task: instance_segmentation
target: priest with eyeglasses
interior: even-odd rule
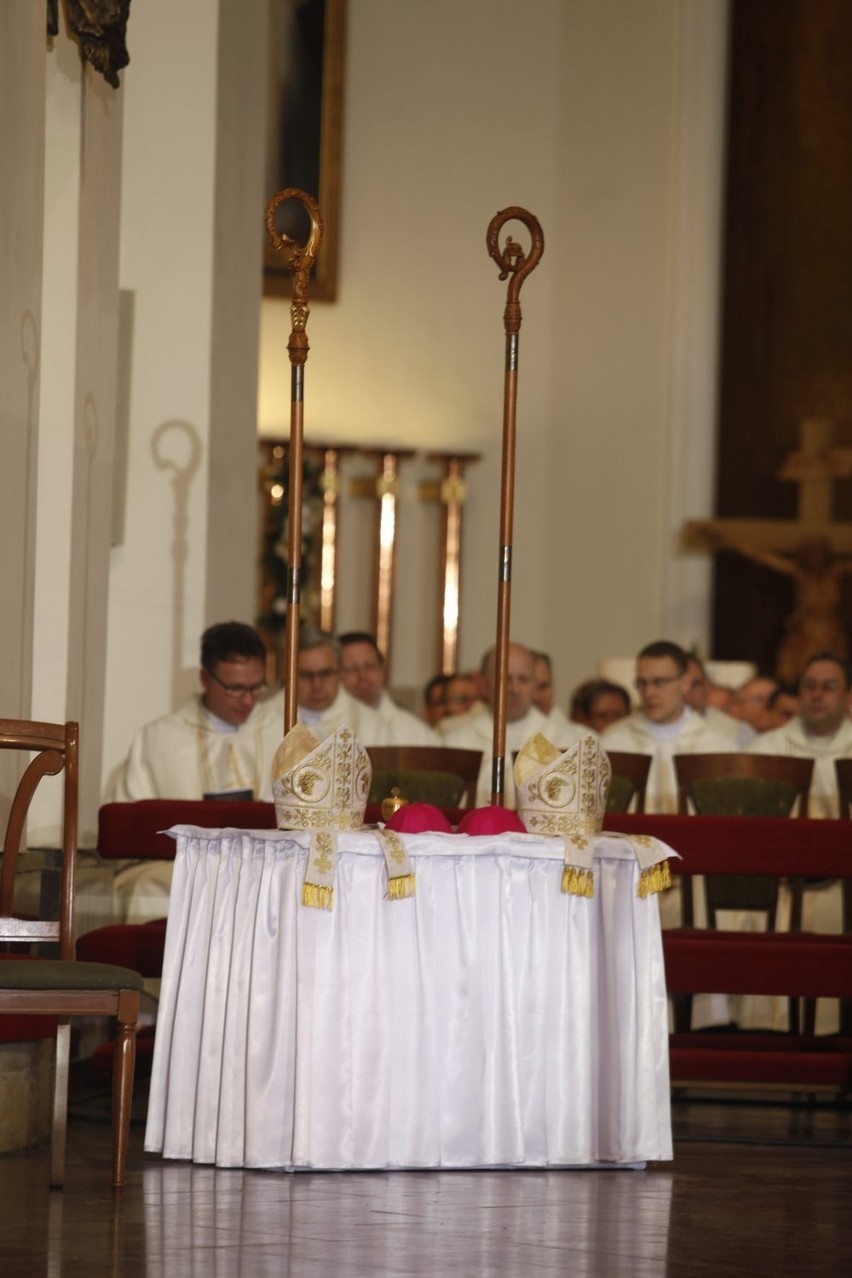
[[[750,751],[757,754],[786,755],[814,759],[814,768],[809,797],[808,816],[818,818],[839,818],[839,801],[834,760],[852,757],[852,723],[849,716],[852,693],[850,689],[850,669],[845,659],[834,653],[825,651],[813,654],[804,667],[798,684],[799,713],[781,727],[759,734],[750,747]]]
[[[637,656],[635,686],[639,699],[639,709],[606,729],[602,735],[602,743],[607,750],[652,755],[646,795],[645,811],[651,813],[673,813],[677,811],[677,787],[673,759],[676,754],[731,752],[737,748],[729,736],[711,726],[687,705],[689,657],[687,653],[673,641],[659,640],[645,646]]]
[[[174,711],[145,724],[135,736],[113,791],[117,802],[151,798],[200,799],[207,797],[271,800],[270,765],[283,731],[263,697],[266,690],[266,649],[260,635],[248,624],[232,621],[212,625],[202,634],[200,657],[200,690]]]

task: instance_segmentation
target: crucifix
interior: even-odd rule
[[[776,477],[799,485],[798,514],[796,520],[728,519],[689,521],[684,527],[684,545],[688,548],[734,551],[754,562],[792,577],[795,589],[795,609],[785,622],[786,633],[777,653],[776,675],[784,683],[794,685],[807,659],[817,651],[831,651],[844,658],[849,654],[849,638],[839,611],[842,580],[852,569],[852,522],[840,522],[833,519],[833,486],[836,480],[852,477],[852,448],[833,445],[833,423],[823,419],[808,419],[801,424],[799,448],[787,457]]]

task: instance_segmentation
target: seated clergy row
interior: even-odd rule
[[[505,805],[515,806],[512,758],[536,733],[565,750],[591,731],[609,751],[651,755],[646,797],[647,813],[677,811],[675,755],[749,751],[797,755],[816,759],[809,805],[812,816],[838,816],[833,759],[852,756],[849,673],[844,663],[830,654],[816,653],[806,665],[799,685],[799,712],[781,727],[758,733],[747,723],[770,723],[767,680],[753,680],[741,690],[744,711],[738,719],[710,705],[710,685],[701,664],[675,644],[662,640],[643,647],[636,660],[637,708],[631,712],[626,690],[596,679],[575,694],[571,721],[552,704],[552,673],[547,659],[514,642],[507,647]],[[201,647],[200,692],[177,711],[144,727],[135,737],[115,792],[116,799],[191,798],[241,792],[271,800],[271,763],[283,737],[283,690],[265,697],[266,652],[259,636],[247,625],[227,623],[206,630]],[[496,661],[493,650],[484,657],[481,686],[467,678],[443,683],[445,709],[452,693],[464,713],[436,715],[434,728],[394,704],[385,689],[385,662],[372,636],[356,631],[336,638],[316,632],[304,634],[298,657],[298,720],[324,741],[346,722],[364,746],[441,745],[483,752],[476,802],[487,805],[490,797]],[[116,919],[138,922],[166,915],[173,866],[169,861],[125,865],[113,880],[113,908]],[[812,886],[806,894],[804,923],[808,930],[834,932],[843,929],[837,884]],[[696,1022],[760,1017],[775,1024],[776,1005],[732,1012],[724,996],[712,996],[695,1009]],[[680,880],[659,898],[663,926],[680,925]]]
[[[271,800],[270,764],[283,735],[284,690],[265,698],[266,651],[259,635],[249,626],[231,621],[210,627],[202,636],[200,672],[201,690],[176,711],[145,725],[135,737],[114,789],[114,799],[124,801],[146,798],[196,798],[234,794]],[[480,749],[490,757],[493,731],[494,653],[487,654],[484,663],[484,703],[468,695],[468,712],[442,720],[435,729],[394,703],[385,690],[386,664],[373,636],[354,631],[337,638],[318,632],[305,631],[298,654],[298,719],[322,741],[346,722],[365,746],[442,745]],[[535,659],[528,649],[513,643],[508,651],[507,753],[515,751],[531,736],[540,731],[556,744],[567,747],[589,731],[553,707],[547,715],[533,705]],[[486,803],[490,793],[490,761],[484,759],[479,797]]]
[[[747,720],[759,726],[774,721],[766,708],[769,680],[751,680],[742,691],[743,710],[737,718],[709,704],[709,682],[700,662],[673,643],[661,640],[644,647],[637,657],[635,686],[640,704],[631,714],[625,689],[596,679],[575,692],[570,721],[554,704],[549,659],[513,642],[507,649],[506,760],[537,732],[564,749],[592,729],[611,750],[652,755],[646,802],[648,813],[676,811],[675,754],[742,750],[813,758],[816,763],[810,799],[811,816],[838,816],[833,760],[852,756],[849,672],[844,662],[828,653],[813,655],[800,680],[798,714],[769,731],[756,733]],[[210,627],[201,638],[200,691],[176,711],[152,721],[137,733],[114,788],[115,799],[186,798],[233,794],[271,800],[270,765],[283,734],[284,690],[265,696],[266,651],[262,639],[250,626],[231,621]],[[451,695],[461,711],[434,718],[434,728],[396,704],[385,691],[386,663],[372,635],[353,631],[338,637],[306,630],[298,653],[298,717],[321,741],[347,722],[365,746],[441,745],[483,751],[478,800],[482,804],[490,798],[496,654],[491,649],[483,659],[479,689],[469,677],[448,679],[443,687],[446,703]],[[511,766],[507,766],[507,807],[514,803]]]
[[[117,801],[157,798],[199,799],[206,796],[240,794],[271,802],[270,762],[284,734],[284,689],[266,697],[266,650],[261,637],[249,626],[235,621],[213,625],[202,635],[200,661],[200,690],[178,709],[144,726],[135,736],[113,792]],[[300,646],[298,676],[298,719],[323,740],[346,721],[365,746],[437,744],[437,739],[426,723],[394,704],[384,691],[384,663],[374,642],[364,643],[360,635],[350,644],[318,632],[306,633]]]
[[[636,687],[640,700],[640,709],[603,731],[602,743],[611,750],[653,755],[646,801],[646,812],[676,812],[677,794],[673,759],[675,755],[736,751],[747,748],[750,753],[811,758],[816,762],[808,801],[810,817],[838,817],[839,807],[834,760],[852,757],[852,723],[850,719],[850,672],[845,662],[831,653],[816,653],[809,659],[801,675],[798,692],[798,713],[777,727],[755,734],[747,724],[722,713],[711,714],[711,707],[696,701],[694,693],[700,664],[675,645],[661,640],[644,648],[637,659]]]
[[[265,698],[266,651],[259,635],[246,624],[230,622],[212,626],[201,636],[200,691],[176,711],[148,723],[136,734],[112,794],[118,802],[154,798],[194,799],[232,796],[271,800],[271,763],[284,734],[284,690]],[[494,659],[492,653],[485,659],[485,702],[472,705],[467,713],[440,723],[440,733],[394,703],[385,691],[385,662],[372,636],[355,631],[336,638],[320,632],[305,631],[298,652],[298,718],[321,742],[346,723],[364,746],[468,746],[484,751],[477,799],[484,804],[489,800],[493,722],[490,707],[493,694]],[[532,705],[535,660],[529,650],[513,643],[509,650],[507,754],[539,731],[559,746],[569,746],[589,730],[569,722],[559,709],[544,714]],[[137,921],[166,913],[171,863],[149,863],[122,868],[115,880],[115,913],[119,918]],[[512,782],[505,802],[515,803]]]
[[[742,750],[743,744],[717,716],[710,716],[695,699],[695,681],[704,677],[699,665],[675,645],[661,642],[646,646],[637,659],[636,687],[640,698],[640,710],[610,726],[602,735],[602,745],[609,750],[652,754],[646,798],[646,812],[674,812],[678,808],[674,761],[677,754],[719,753]],[[754,735],[747,749],[754,754],[796,756],[815,760],[807,811],[813,817],[838,817],[839,809],[834,759],[852,757],[852,724],[849,719],[850,677],[846,663],[831,654],[818,652],[807,662],[799,682],[799,713],[782,726]],[[731,1002],[723,994],[700,996],[693,1001],[693,1028],[734,1021],[742,1028],[786,1028],[787,1000],[753,998]],[[804,896],[802,925],[807,932],[836,933],[843,930],[841,887],[837,881],[809,885]],[[662,926],[675,928],[681,924],[681,899],[685,881],[680,880],[659,899]],[[816,1014],[819,1033],[837,1031],[837,1005],[821,1000]],[[755,916],[740,912],[728,913],[723,926],[750,931],[756,924]],[[784,888],[778,907],[782,918],[790,909],[790,897]],[[698,922],[703,920],[703,903],[700,891],[697,896]],[[747,693],[754,698],[758,691],[752,687]]]

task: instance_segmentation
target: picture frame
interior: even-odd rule
[[[312,272],[310,301],[335,301],[338,289],[340,190],[342,143],[346,0],[270,0],[269,79],[266,176],[268,200],[278,191],[291,187],[304,190],[317,201],[323,220],[323,242]],[[281,255],[271,246],[264,230],[263,296],[290,298],[292,277]],[[305,243],[309,228],[304,207],[290,200],[279,207],[276,218],[277,230]]]

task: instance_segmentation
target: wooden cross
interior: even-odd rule
[[[801,424],[799,448],[787,456],[776,477],[799,484],[798,512],[796,520],[778,520],[754,518],[736,518],[687,521],[683,531],[684,546],[688,549],[738,549],[744,546],[756,551],[795,552],[805,540],[816,537],[823,538],[835,554],[852,554],[852,522],[833,520],[833,486],[837,479],[852,478],[852,448],[833,446],[833,423],[823,419],[808,419]]]
[[[794,582],[795,607],[785,622],[784,635],[776,654],[775,673],[783,683],[794,685],[811,654],[826,650],[845,658],[850,648],[848,631],[840,614],[842,581],[852,570],[852,523],[833,520],[833,485],[835,480],[852,476],[852,449],[833,447],[831,422],[813,418],[802,424],[799,449],[786,458],[777,478],[799,484],[798,517],[794,520],[732,519],[690,521],[684,529],[686,545],[732,550],[763,566],[790,576]]]

